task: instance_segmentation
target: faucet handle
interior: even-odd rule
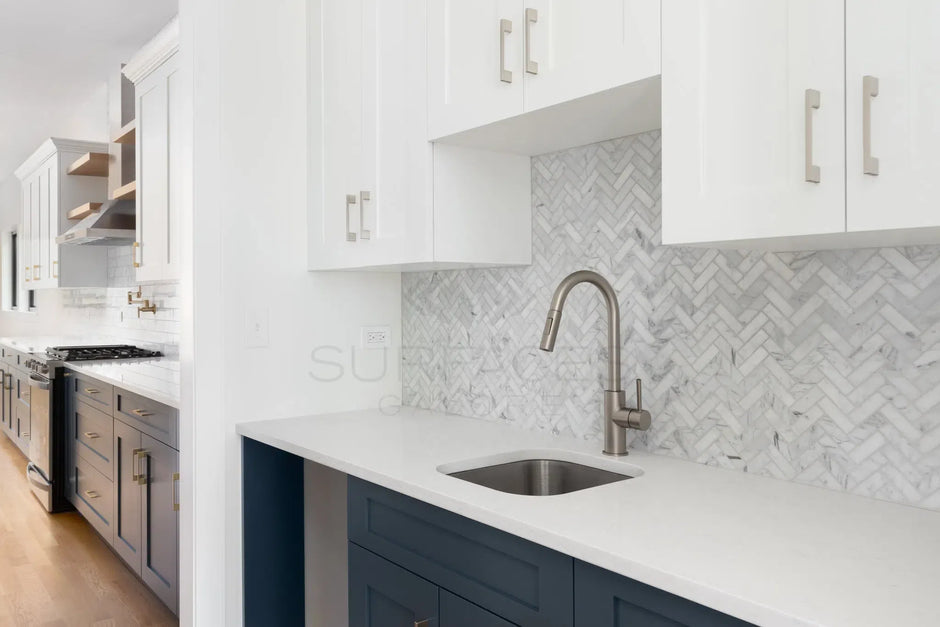
[[[652,419],[650,413],[642,408],[642,379],[636,378],[636,393],[637,399],[636,404],[636,408],[628,411],[627,422],[626,427],[644,431],[649,429]]]

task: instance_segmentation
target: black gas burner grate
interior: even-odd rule
[[[163,355],[158,351],[152,351],[129,345],[102,345],[100,346],[74,346],[52,347],[47,349],[47,355],[52,358],[63,361],[79,361],[125,359],[136,359],[158,357]]]

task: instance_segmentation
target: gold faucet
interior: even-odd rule
[[[138,286],[137,292],[128,291],[127,296],[127,301],[128,305],[139,303],[143,305],[137,307],[137,314],[139,319],[141,312],[156,313],[157,307],[155,303],[151,304],[150,299],[142,299],[142,291],[140,286]]]

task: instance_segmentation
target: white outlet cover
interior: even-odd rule
[[[361,327],[361,347],[368,349],[388,348],[391,347],[391,330],[389,326],[370,326],[366,327]]]

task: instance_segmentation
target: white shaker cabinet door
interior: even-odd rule
[[[844,232],[845,225],[843,0],[663,0],[662,25],[663,151],[663,242],[670,244],[720,242]]]
[[[309,257],[311,268],[341,266],[355,258],[359,236],[358,173],[362,142],[362,64],[363,0],[318,0],[310,4],[311,15],[309,41],[310,94],[309,103],[310,142],[309,165],[310,222]]]
[[[863,231],[940,226],[938,203],[940,196],[940,91],[940,4],[934,0],[898,0],[888,3],[878,0],[848,0],[846,4],[847,164],[847,226],[849,231]]]
[[[429,259],[432,254],[431,144],[426,141],[428,101],[420,96],[427,92],[427,0],[363,0],[363,35],[361,152],[356,184],[351,193],[358,194],[359,238],[357,266],[382,265]]]
[[[433,0],[429,3],[428,38],[429,64],[428,91],[430,110],[429,133],[431,140],[520,114],[524,111],[523,88],[524,82],[523,52],[525,28],[523,0]]]
[[[525,23],[523,62],[525,73],[525,110],[529,111],[553,105],[660,74],[660,0],[580,0],[576,2],[549,0],[528,0],[525,4]]]

